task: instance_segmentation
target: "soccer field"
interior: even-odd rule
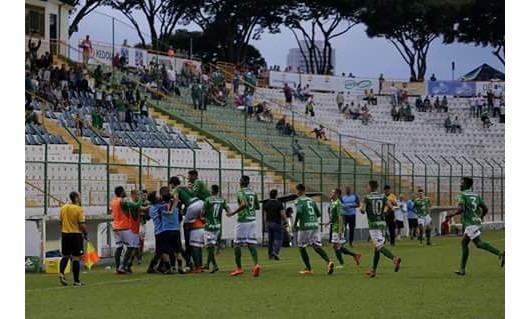
[[[345,256],[346,266],[330,276],[326,274],[326,265],[312,249],[308,250],[314,271],[313,275],[299,276],[298,271],[304,268],[297,249],[284,247],[281,252],[282,261],[268,261],[266,249],[260,248],[259,255],[262,271],[259,278],[252,277],[249,251],[244,248],[242,258],[246,272],[241,277],[230,277],[228,273],[234,269],[233,249],[227,248],[216,258],[221,269],[217,274],[151,275],[145,273],[147,257],[143,265],[134,267],[135,274],[117,277],[112,271],[98,267],[87,273],[82,273],[81,280],[86,283],[86,287],[60,286],[57,275],[29,274],[25,276],[26,318],[164,318],[185,316],[191,318],[363,318],[504,318],[504,270],[500,268],[496,257],[471,245],[466,277],[460,277],[453,274],[460,262],[460,237],[435,237],[433,246],[419,246],[417,241],[403,240],[390,250],[402,257],[402,267],[399,273],[393,273],[391,261],[381,255],[377,277],[369,279],[364,274],[372,266],[372,246],[367,242],[355,242],[354,250],[363,254],[361,266],[356,267],[352,258]],[[500,249],[505,248],[504,231],[483,233],[482,238]],[[332,261],[336,258],[330,245],[324,246]],[[67,278],[72,284],[72,276],[68,273]]]

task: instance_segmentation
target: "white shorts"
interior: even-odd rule
[[[220,232],[219,230],[213,231],[206,231],[205,229],[204,234],[204,241],[207,246],[215,246],[217,245],[218,237]]]
[[[315,245],[320,247],[322,246],[320,234],[320,231],[317,229],[313,230],[299,230],[298,233],[297,241],[298,243],[298,247],[305,247],[308,245],[314,246]]]
[[[184,217],[184,223],[193,223],[199,215],[203,207],[204,203],[202,200],[197,200],[197,201],[193,203],[189,206],[186,209],[186,213]]]
[[[472,240],[480,236],[481,234],[479,225],[469,225],[471,226],[467,226],[464,230],[464,234],[469,238]]]
[[[375,247],[375,248],[379,248],[383,246],[385,243],[385,237],[382,229],[369,229],[369,232],[371,240],[372,240]]]
[[[204,234],[204,230],[203,228],[199,228],[197,229],[192,229],[190,232],[190,246],[202,248],[204,245],[204,240],[203,242]]]
[[[140,234],[140,239],[143,240],[145,239],[146,231],[146,224],[141,224],[140,227],[139,236]]]
[[[428,216],[419,216],[418,219],[418,224],[422,226],[431,226],[431,222],[432,220],[431,216],[427,215]]]
[[[248,244],[255,245],[257,244],[256,233],[256,222],[250,222],[246,223],[236,223],[234,230],[234,244]]]
[[[138,236],[134,236],[133,232],[129,229],[124,230],[114,231],[113,230],[116,247],[117,246],[122,246],[124,245],[128,247],[138,247]]]
[[[347,241],[338,234],[340,233],[333,232],[332,235],[331,243],[336,244],[341,244],[341,245],[345,243]]]

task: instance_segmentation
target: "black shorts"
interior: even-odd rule
[[[397,228],[399,229],[404,228],[404,224],[403,221],[397,221],[399,220],[395,221],[396,227]]]
[[[84,255],[83,242],[83,237],[81,233],[61,233],[61,252],[63,256],[71,256],[78,257]]]
[[[414,218],[415,219],[408,219],[409,228],[414,228],[418,227],[418,219]]]
[[[169,254],[174,253],[178,253],[182,251],[180,236],[180,231],[173,230],[175,231],[165,231],[159,234],[158,242],[156,237],[156,244],[157,248],[156,249],[157,253]]]

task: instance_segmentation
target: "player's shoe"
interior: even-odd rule
[[[376,276],[376,272],[372,270],[369,271],[365,274],[370,278],[372,278]]]
[[[209,272],[211,274],[213,274],[219,270],[220,269],[216,266],[212,268],[211,268]]]
[[[465,274],[465,272],[460,270],[458,270],[454,272],[456,275],[460,276],[464,276]]]
[[[193,270],[192,269],[192,273],[203,273],[206,271],[202,268],[197,268]]]
[[[82,282],[78,281],[79,282],[74,282],[73,285],[76,286],[84,286],[86,285]]]
[[[499,257],[500,267],[502,267],[503,269],[505,262],[505,251],[503,251]]]
[[[68,283],[64,274],[61,273],[59,276],[60,283],[64,286],[67,286],[68,284]]]
[[[116,272],[117,275],[123,275],[127,273],[122,267],[121,267],[117,269]]]
[[[241,268],[237,268],[237,269],[233,271],[230,275],[231,276],[236,276],[240,275],[244,273],[244,270]]]
[[[357,266],[360,266],[361,260],[362,255],[360,254],[354,254],[354,256],[353,257]]]
[[[253,266],[252,273],[254,277],[258,277],[260,273],[260,270],[261,268],[259,264],[257,264]]]
[[[344,265],[342,264],[335,266],[335,269],[343,269],[344,267]]]
[[[401,258],[399,256],[395,256],[393,260],[394,266],[394,271],[397,272],[399,271],[401,262]]]
[[[334,262],[333,263],[332,261],[328,263],[328,269],[327,271],[328,275],[332,275],[334,272],[335,265]]]
[[[313,274],[312,270],[306,269],[299,271],[299,274],[304,275],[309,275]]]

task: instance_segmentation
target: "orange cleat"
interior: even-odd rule
[[[237,276],[240,275],[244,273],[244,270],[242,268],[238,268],[229,275],[233,276]]]
[[[254,277],[258,277],[260,273],[260,265],[257,264],[253,266],[252,273]]]
[[[353,255],[356,265],[359,266],[360,266],[361,260],[362,255],[360,254],[354,254],[354,257]]]
[[[395,256],[393,260],[394,266],[394,271],[397,272],[399,271],[401,262],[401,258],[399,256]]]

